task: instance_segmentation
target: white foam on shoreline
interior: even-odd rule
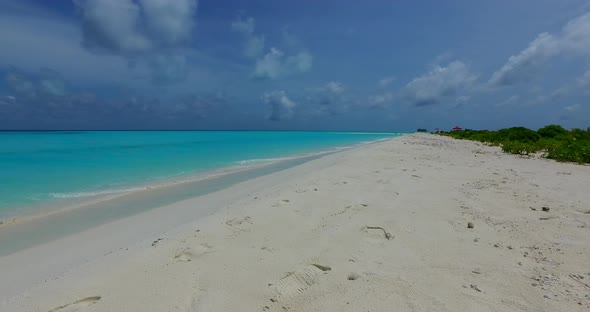
[[[54,198],[64,199],[73,198],[90,197],[104,195],[110,195],[115,194],[128,193],[137,191],[141,191],[149,189],[148,187],[132,187],[134,188],[114,189],[110,189],[98,191],[90,192],[86,192],[64,193],[50,193],[49,195]]]

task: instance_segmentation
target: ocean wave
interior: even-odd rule
[[[291,160],[299,157],[280,157],[278,158],[270,158],[250,159],[238,161],[235,163],[242,166],[247,165],[255,165],[267,163],[271,163],[281,161]]]
[[[287,157],[267,158],[252,159],[242,160],[234,163],[242,166],[257,165],[261,165],[268,164],[276,162],[292,160],[309,157],[317,156],[327,154],[351,148],[352,147],[335,147],[330,149],[311,153],[299,154],[292,156]]]
[[[83,192],[61,193],[49,193],[50,197],[62,199],[75,198],[92,197],[106,195],[113,195],[118,194],[129,193],[138,191],[142,191],[150,189],[152,187],[147,186],[143,187],[137,187],[117,189],[112,189],[102,190]]]

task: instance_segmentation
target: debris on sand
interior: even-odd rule
[[[389,233],[382,227],[371,226],[367,226],[364,228],[371,230],[382,230],[384,233],[384,235],[387,240],[391,240],[393,237],[393,235]]]
[[[324,272],[332,270],[331,269],[331,267],[318,264],[311,264],[320,270]]]
[[[355,273],[350,273],[349,275],[348,273],[347,279],[353,281],[359,279],[361,276],[359,274]]]

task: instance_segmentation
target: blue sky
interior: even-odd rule
[[[590,127],[590,2],[578,0],[480,0],[316,1],[206,0],[65,0],[58,1],[0,0],[0,129],[207,129],[402,130],[449,128],[457,124],[469,128],[496,128],[519,125],[535,128],[551,123],[584,128]]]

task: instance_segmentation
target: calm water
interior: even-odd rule
[[[285,157],[328,150],[391,137],[399,134],[335,132],[204,131],[123,132],[113,131],[91,132],[0,132],[0,219],[31,212],[26,208],[44,203],[71,198],[83,198],[106,194],[124,193],[143,188],[147,185],[161,183],[220,168],[260,164]]]

